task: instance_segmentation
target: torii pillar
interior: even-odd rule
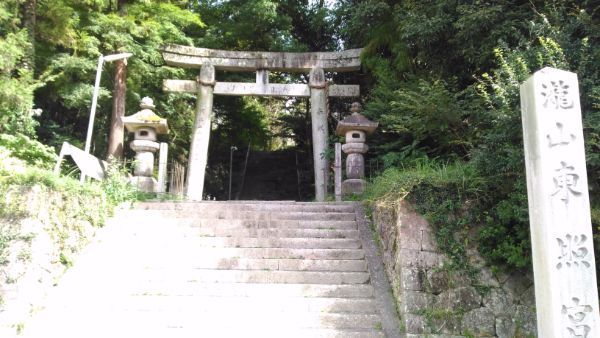
[[[202,201],[203,190],[208,154],[208,150],[211,128],[211,121],[213,102],[213,94],[215,83],[215,68],[210,64],[204,64],[201,68],[198,79],[198,98],[196,108],[196,116],[192,134],[188,166],[186,195],[189,200],[198,201]]]
[[[322,68],[318,67],[312,69],[310,73],[309,83],[310,89],[310,104],[312,132],[312,138],[314,165],[315,185],[315,197],[316,201],[324,201],[327,194],[328,170],[328,160],[325,154],[327,147],[328,138],[327,101],[326,82],[324,72]]]

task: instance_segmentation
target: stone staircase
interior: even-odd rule
[[[30,337],[398,337],[398,320],[393,303],[370,232],[362,219],[361,208],[355,203],[240,202],[158,203],[139,203],[135,209],[122,212],[105,228],[95,242],[91,244],[64,277],[50,298],[47,307],[25,326],[25,336]]]

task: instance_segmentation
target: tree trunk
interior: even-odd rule
[[[28,34],[28,38],[30,45],[23,62],[25,67],[33,72],[35,69],[35,32],[37,17],[36,8],[37,4],[37,0],[27,0],[22,4],[23,26],[27,30]]]
[[[125,114],[126,92],[126,60],[117,60],[115,63],[114,88],[113,93],[113,103],[110,128],[109,135],[107,159],[113,158],[119,160],[123,158],[124,127],[123,125],[122,118]]]
[[[108,143],[107,160],[112,157],[116,160],[121,161],[123,157],[124,128],[122,119],[125,115],[126,97],[126,72],[127,60],[116,60],[115,64],[114,83],[111,120]],[[126,15],[125,8],[126,0],[117,0],[117,10],[120,16]],[[114,50],[117,51],[118,47]]]

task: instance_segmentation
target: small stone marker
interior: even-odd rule
[[[335,147],[334,170],[334,188],[335,198],[336,202],[342,202],[342,177],[341,156],[342,148],[341,143],[337,142],[339,143],[335,143]]]
[[[538,337],[576,337],[585,338],[600,337],[600,322],[593,243],[581,115],[577,77],[575,73],[544,67],[521,85],[521,101],[531,236],[532,244],[538,330]]]

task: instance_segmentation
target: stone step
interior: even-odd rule
[[[312,260],[290,259],[265,259],[233,258],[200,257],[193,259],[178,260],[174,262],[170,260],[152,262],[152,267],[159,268],[175,268],[210,269],[217,269],[224,270],[228,269],[239,270],[271,270],[294,271],[328,271],[332,272],[336,271],[349,272],[367,272],[367,264],[365,260]],[[148,262],[146,266],[150,266]]]
[[[73,309],[61,311],[60,318],[51,318],[60,321],[64,321],[61,326],[65,325],[60,332],[69,332],[68,326],[83,328],[88,330],[82,332],[96,332],[103,327],[117,334],[104,337],[143,337],[139,334],[127,335],[121,334],[130,329],[137,329],[133,333],[143,328],[163,329],[170,328],[189,329],[196,330],[200,337],[204,337],[204,331],[215,332],[229,328],[246,328],[250,330],[262,328],[267,330],[272,329],[284,330],[309,329],[327,329],[374,330],[381,326],[378,314],[366,314],[314,312],[301,311],[297,312],[290,311],[280,312],[267,310],[263,311],[253,311],[237,310],[235,306],[224,311],[206,312],[168,311],[131,311],[114,308],[106,309],[97,309],[92,316],[77,309]],[[66,337],[62,333],[59,337]],[[205,337],[213,337],[211,334]]]
[[[138,210],[124,212],[123,217],[133,222],[141,223],[150,225],[157,224],[167,224],[173,227],[181,226],[192,227],[202,227],[220,229],[238,229],[242,228],[253,229],[267,229],[271,228],[284,229],[305,229],[328,230],[357,230],[357,225],[354,220],[348,221],[337,221],[321,220],[317,221],[303,220],[265,220],[243,219],[215,219],[199,218],[194,216],[178,215],[167,216],[161,213],[143,214],[145,212]]]
[[[214,227],[201,227],[197,230],[199,236],[224,237],[242,237],[265,238],[346,238],[359,239],[359,230],[333,229],[304,229],[282,228],[258,228],[234,227],[230,228],[226,227],[212,226]]]
[[[220,283],[281,283],[304,284],[363,284],[369,282],[370,277],[368,272],[335,272],[315,271],[245,270],[192,269],[180,269],[168,268],[164,269],[156,268],[149,268],[145,270],[136,269],[121,274],[122,278],[135,278],[141,280],[162,280],[167,281],[180,280],[200,282],[205,283],[209,282]]]
[[[131,215],[140,215],[148,218],[160,216],[167,217],[192,217],[196,219],[236,219],[262,221],[285,220],[322,221],[355,221],[355,212],[300,212],[278,211],[269,212],[257,211],[241,211],[230,207],[222,210],[209,209],[205,210],[131,210],[126,212]]]
[[[273,284],[251,283],[208,283],[180,281],[176,283],[153,281],[146,280],[123,285],[124,291],[129,294],[146,295],[181,296],[211,296],[234,297],[272,297],[291,298],[295,297],[314,298],[369,298],[374,297],[374,290],[372,286],[368,284],[335,285],[329,284]]]
[[[287,248],[310,249],[357,249],[361,248],[361,243],[358,239],[328,238],[257,238],[235,237],[200,237],[189,241],[202,247],[210,247],[221,248],[225,247],[244,248]]]
[[[218,313],[229,313],[233,308],[237,312],[251,312],[258,311],[267,313],[274,312],[313,312],[336,313],[371,314],[378,313],[376,301],[370,298],[356,298],[352,299],[336,298],[311,298],[289,297],[275,297],[271,295],[266,295],[258,297],[189,296],[139,295],[122,296],[100,295],[96,297],[90,296],[81,298],[61,308],[64,312],[92,305],[97,310],[110,310],[115,308],[115,304],[119,304],[119,309],[126,311],[151,311],[197,313],[202,314],[207,312]]]
[[[106,313],[100,311],[91,316],[75,311],[69,311],[56,318],[50,317],[42,323],[25,328],[25,337],[47,337],[48,332],[60,333],[60,338],[74,338],[84,337],[88,338],[123,337],[167,337],[171,338],[190,337],[221,337],[225,338],[238,337],[296,337],[300,338],[315,337],[332,337],[355,338],[385,337],[379,329],[381,325],[377,315],[313,313],[239,313],[234,311],[228,314],[203,313],[202,315],[172,312],[129,312],[113,311]]]
[[[311,212],[354,212],[355,208],[352,203],[343,203],[339,204],[329,203],[305,203],[283,202],[273,203],[269,202],[253,203],[247,201],[231,202],[220,202],[207,201],[203,202],[138,202],[134,207],[141,210],[183,210],[181,211],[217,210],[221,211],[233,208],[240,211],[278,211]]]
[[[234,257],[245,258],[261,258],[270,259],[274,258],[291,259],[326,260],[357,260],[364,259],[365,255],[363,250],[359,249],[304,249],[282,248],[197,248],[191,255],[194,257],[207,257],[219,259],[234,258]]]

